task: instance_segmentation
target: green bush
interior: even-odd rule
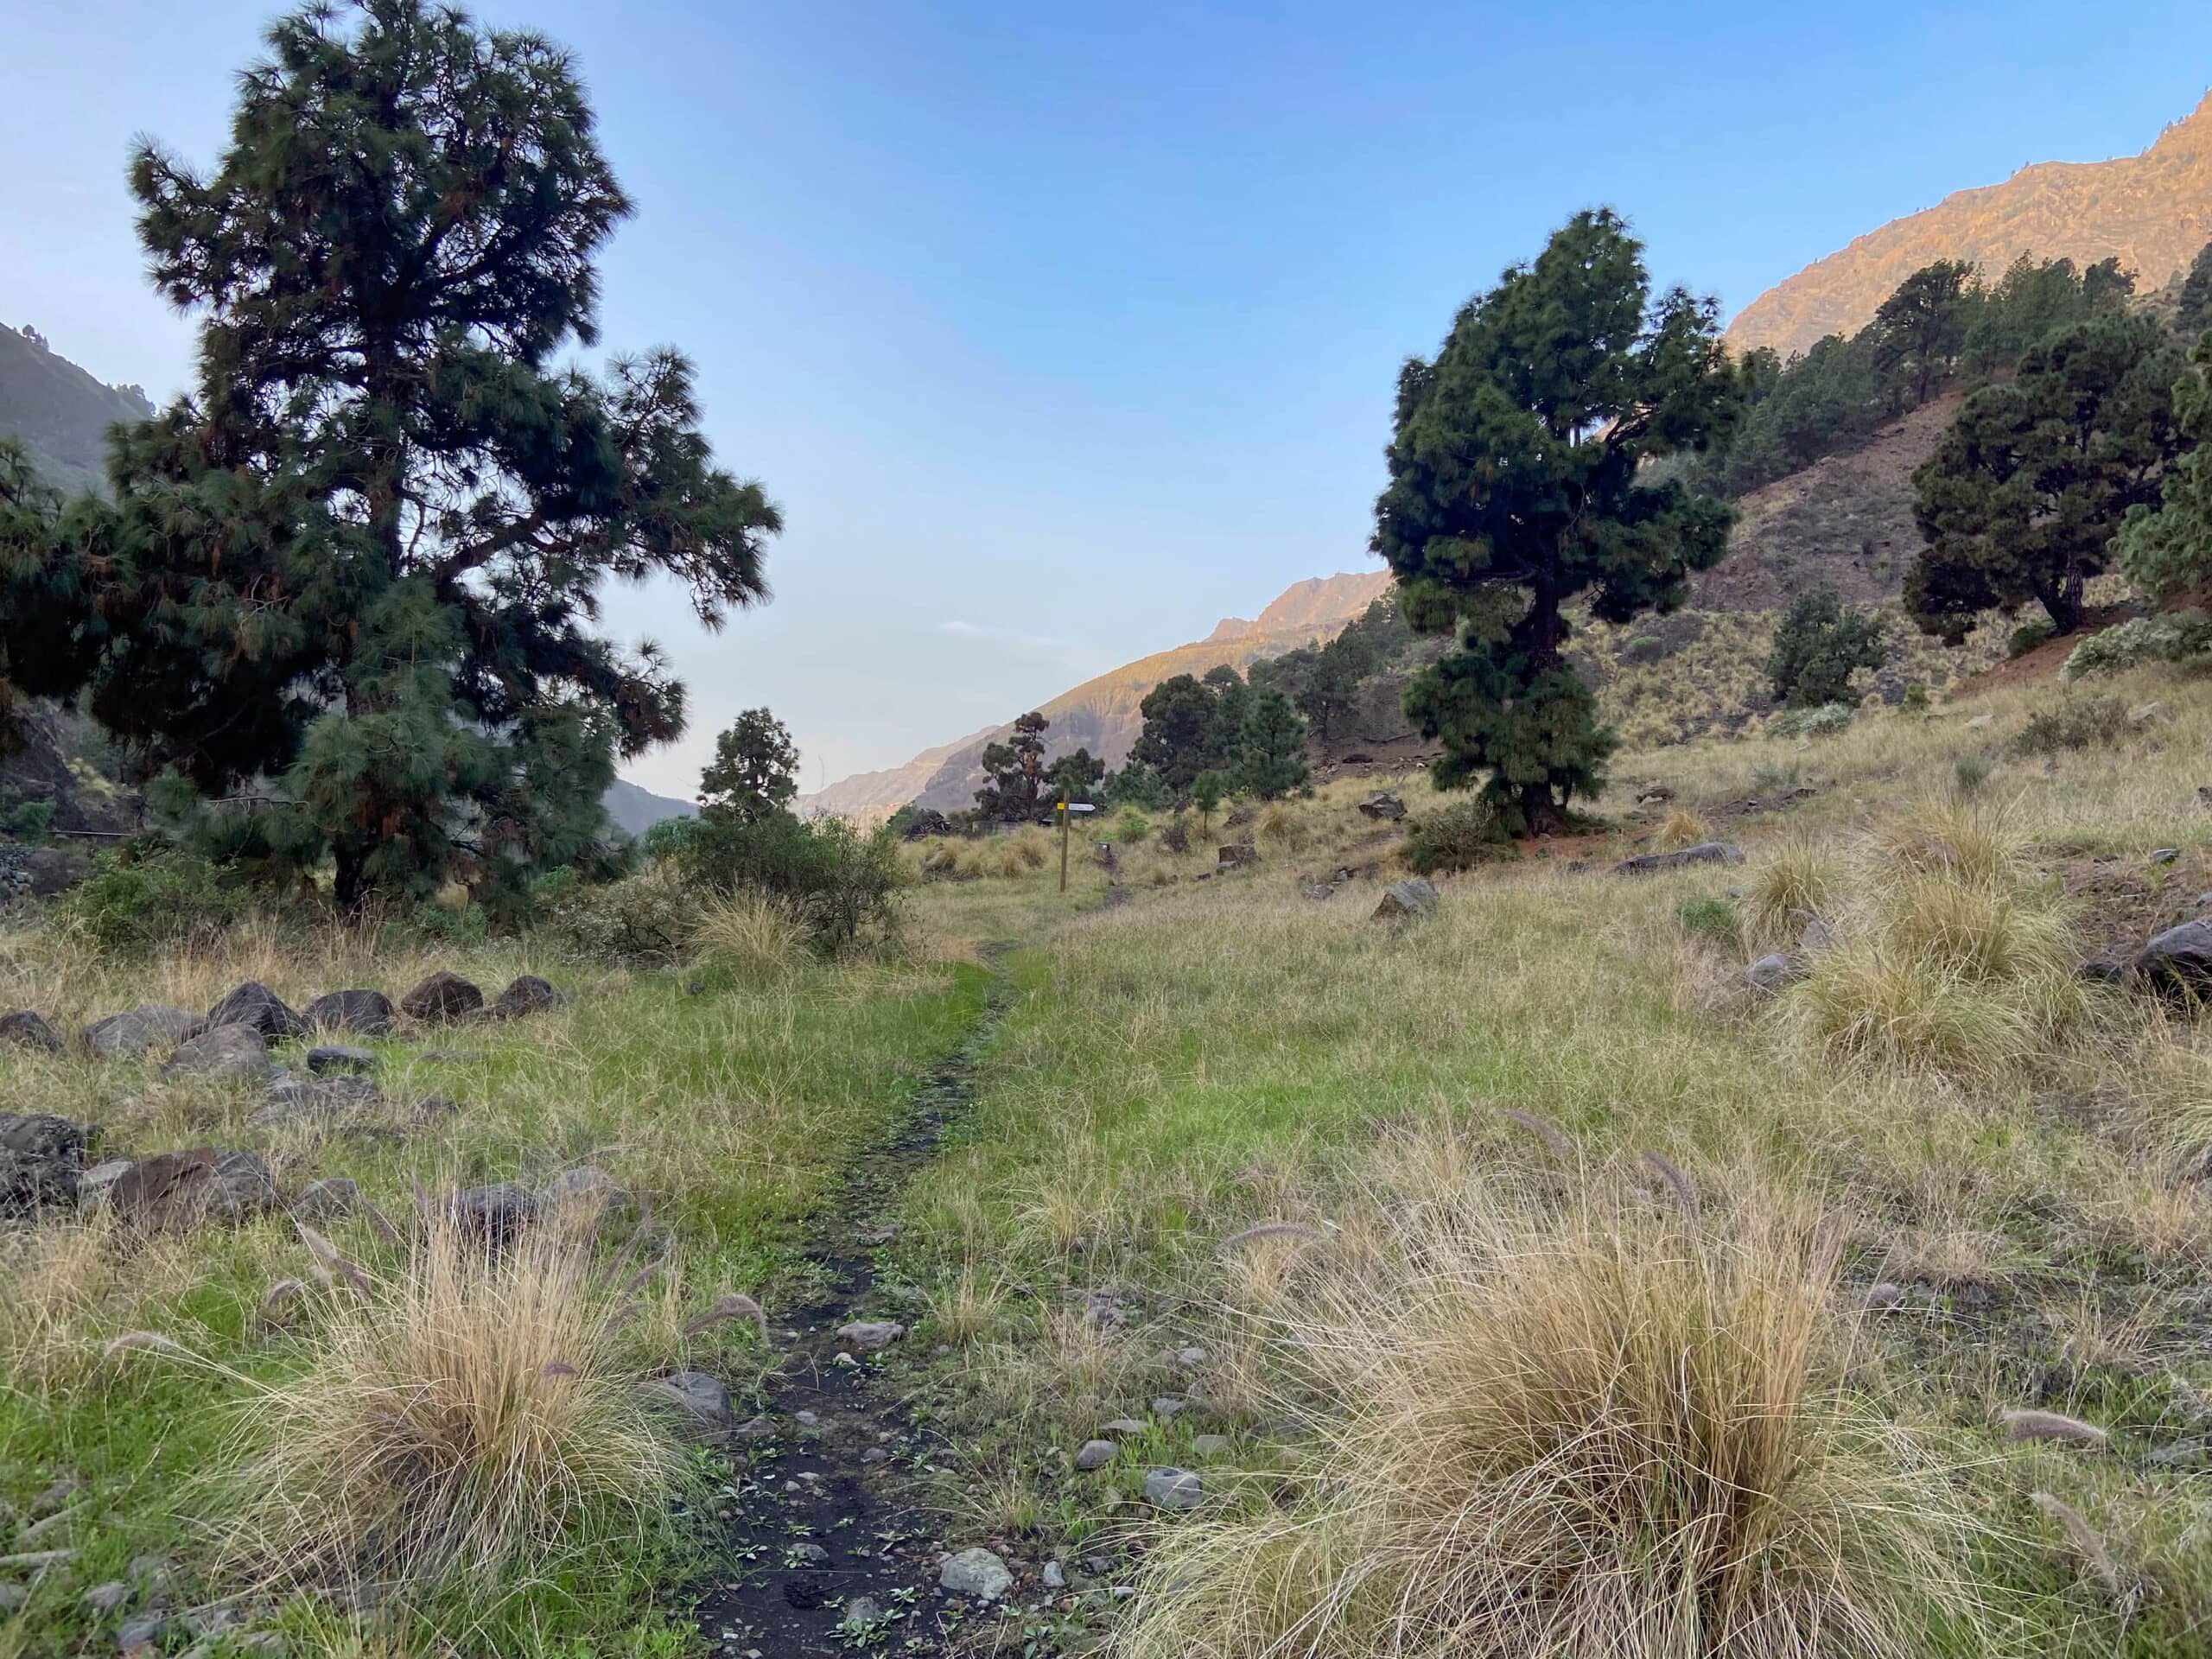
[[[1855,717],[1856,710],[1847,704],[1833,702],[1809,709],[1789,709],[1774,716],[1767,724],[1768,734],[1785,739],[1816,738],[1834,735],[1848,729]]]
[[[650,861],[656,861],[680,855],[696,833],[700,820],[694,817],[677,816],[658,820],[648,826],[638,839],[637,846],[639,855]]]
[[[51,800],[27,800],[0,814],[0,837],[32,844],[43,844],[49,838],[56,804]]]
[[[1676,914],[1679,925],[1690,938],[1728,950],[1740,950],[1743,938],[1743,914],[1736,901],[1719,893],[1687,896],[1678,903]]]
[[[1148,819],[1134,807],[1125,808],[1116,819],[1110,832],[1110,838],[1122,843],[1133,846],[1141,843],[1150,836],[1153,828]]]
[[[543,929],[558,946],[582,960],[597,963],[664,967],[683,958],[700,909],[697,896],[683,872],[673,862],[663,861],[615,882],[580,887],[554,905]]]
[[[865,833],[843,819],[829,816],[804,822],[787,812],[776,810],[749,822],[714,815],[703,816],[686,840],[679,866],[702,887],[727,896],[748,889],[783,899],[817,942],[834,950],[849,946],[868,925],[896,931],[895,893],[908,879],[895,834],[886,825]]]
[[[1931,706],[1931,697],[1928,688],[1924,683],[1916,681],[1908,683],[1904,689],[1898,705],[1899,712],[1912,715],[1926,714]]]
[[[2056,703],[2031,711],[2013,745],[2022,753],[2048,755],[2107,745],[2120,740],[2126,728],[2125,703],[2119,698],[2109,695],[2064,697]]]
[[[181,850],[146,854],[118,849],[98,855],[96,874],[56,902],[54,913],[66,923],[79,927],[104,953],[141,954],[164,946],[204,940],[218,935],[238,919],[242,909],[238,895],[226,885],[217,868],[207,860]]]
[[[2008,658],[2018,658],[2043,645],[2056,635],[2056,625],[2047,617],[2037,617],[2014,628],[2008,637],[2006,647]]]
[[[2073,649],[2060,673],[2068,682],[2092,675],[2118,672],[2149,662],[2182,663],[2212,653],[2212,620],[2202,609],[2192,609],[2131,619],[2088,637]]]
[[[1969,753],[1958,756],[1955,760],[1953,768],[1955,782],[1961,794],[1970,795],[1976,793],[1988,779],[1992,770],[1990,760],[1980,754]]]
[[[1793,709],[1812,709],[1846,702],[1851,696],[1851,676],[1859,670],[1878,671],[1888,661],[1889,647],[1879,616],[1846,609],[1834,588],[1823,585],[1799,595],[1791,604],[1778,627],[1764,669],[1777,700]]]
[[[1413,821],[1404,852],[1405,863],[1414,873],[1423,875],[1462,871],[1508,853],[1511,837],[1493,808],[1481,800],[1469,800],[1454,804]]]

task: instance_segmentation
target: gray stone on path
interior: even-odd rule
[[[1176,1510],[1189,1510],[1198,1507],[1203,1500],[1202,1484],[1198,1475],[1192,1471],[1175,1467],[1150,1469],[1144,1478],[1143,1491],[1146,1499],[1158,1507]]]
[[[947,1557],[941,1566],[939,1581],[941,1587],[950,1592],[989,1601],[1005,1593],[1014,1584],[1014,1576],[1000,1556],[982,1547],[971,1547]]]
[[[1074,1467],[1079,1471],[1090,1471],[1104,1466],[1114,1461],[1119,1452],[1115,1441],[1098,1439],[1086,1441],[1074,1456]]]
[[[837,1327],[835,1334],[864,1351],[880,1350],[906,1335],[906,1327],[894,1320],[856,1320]]]
[[[148,1004],[92,1022],[83,1032],[84,1042],[94,1055],[105,1059],[135,1058],[155,1047],[171,1047],[182,1041],[203,1023],[200,1017],[182,1009],[160,1005]]]
[[[1041,1574],[1042,1581],[1046,1587],[1056,1590],[1065,1588],[1066,1583],[1065,1569],[1058,1560],[1048,1560],[1043,1567]]]
[[[843,1622],[849,1625],[862,1627],[874,1625],[883,1622],[885,1616],[880,1605],[874,1598],[863,1595],[853,1599],[845,1607]]]
[[[308,1126],[327,1130],[343,1128],[383,1111],[390,1103],[372,1079],[359,1076],[340,1075],[314,1077],[284,1077],[271,1084],[262,1103],[248,1119],[252,1127],[266,1128]]]
[[[83,1172],[77,1180],[76,1200],[80,1210],[94,1208],[105,1201],[116,1183],[132,1167],[133,1160],[126,1158],[118,1158],[105,1160]]]
[[[676,1408],[701,1427],[717,1433],[728,1433],[732,1425],[731,1397],[728,1386],[719,1379],[702,1372],[686,1371],[639,1383],[638,1393],[649,1402]],[[755,1418],[736,1432],[753,1439],[747,1432],[760,1420]]]
[[[179,1045],[161,1071],[163,1076],[193,1077],[221,1081],[266,1079],[272,1073],[265,1041],[259,1029],[245,1023],[226,1023],[213,1027]]]

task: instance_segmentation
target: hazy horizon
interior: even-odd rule
[[[2212,77],[2212,16],[2194,7],[2139,5],[2082,23],[2056,4],[1951,6],[1943,16],[1780,16],[1746,5],[1591,6],[1543,17],[1494,7],[1133,6],[1100,16],[997,5],[523,6],[472,7],[493,24],[535,26],[574,49],[601,117],[602,145],[639,207],[607,256],[601,356],[672,342],[697,361],[707,429],[726,465],[763,481],[788,519],[767,565],[778,601],[709,637],[667,589],[610,593],[608,627],[661,640],[692,690],[688,736],[624,770],[649,789],[688,797],[715,732],[741,708],[766,703],[794,730],[809,791],[1000,721],[1116,664],[1197,638],[1306,577],[1374,569],[1364,548],[1397,364],[1434,346],[1456,306],[1580,206],[1610,201],[1647,238],[1654,279],[1719,294],[1727,311],[1873,226],[2035,162],[2132,155],[2197,105]],[[146,132],[196,163],[213,160],[271,4],[98,0],[63,10],[8,3],[0,134],[16,163],[0,177],[0,321],[37,327],[64,357],[164,399],[188,380],[193,330],[145,285],[122,174],[131,136]]]

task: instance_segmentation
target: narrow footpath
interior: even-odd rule
[[[738,1512],[725,1526],[728,1575],[709,1590],[696,1610],[702,1637],[711,1649],[742,1659],[797,1659],[873,1649],[918,1656],[941,1652],[957,1612],[932,1592],[943,1551],[933,1517],[905,1495],[912,1478],[899,1468],[915,1449],[915,1433],[894,1389],[879,1376],[870,1357],[901,1312],[878,1306],[875,1252],[893,1237],[899,1200],[971,1098],[976,1065],[1003,1011],[1004,985],[995,981],[982,1015],[959,1048],[932,1068],[892,1129],[849,1167],[823,1210],[808,1256],[818,1293],[772,1322],[785,1358],[760,1415],[743,1426],[733,1443]]]

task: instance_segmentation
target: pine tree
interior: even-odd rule
[[[2184,278],[2178,298],[2176,318],[2177,329],[2192,344],[2208,329],[2212,329],[2212,244],[2208,244],[2195,257]]]
[[[699,429],[689,365],[671,350],[617,363],[604,380],[561,361],[569,348],[596,342],[597,251],[631,207],[606,163],[571,60],[538,35],[480,29],[460,12],[415,0],[309,6],[270,27],[267,56],[244,74],[229,143],[213,173],[198,174],[149,144],[132,164],[141,235],[159,292],[200,320],[199,391],[120,435],[109,467],[115,503],[90,544],[58,539],[48,556],[77,602],[47,613],[90,660],[74,687],[150,771],[167,767],[200,798],[263,791],[279,804],[245,817],[196,809],[202,830],[296,870],[328,858],[340,902],[356,906],[377,889],[425,893],[457,874],[482,891],[586,850],[605,832],[597,802],[614,763],[682,730],[683,693],[651,646],[627,652],[594,632],[603,580],[674,577],[705,626],[766,597],[760,553],[779,519],[760,489],[716,469]]]
[[[1310,774],[1305,754],[1307,738],[1306,724],[1287,694],[1271,686],[1249,694],[1238,747],[1236,774],[1239,785],[1255,798],[1271,801],[1303,785]]]
[[[1198,772],[1219,762],[1217,733],[1217,699],[1213,690],[1186,673],[1163,681],[1148,693],[1139,706],[1144,724],[1131,753],[1132,765],[1143,766],[1157,775],[1170,791],[1185,791]]]
[[[731,727],[718,735],[715,757],[702,774],[699,799],[702,816],[751,823],[786,808],[797,793],[798,753],[787,728],[766,707],[743,711]]]
[[[2158,508],[2133,506],[2113,544],[2116,562],[2134,586],[2158,600],[2212,578],[2212,333],[2201,334],[2190,355],[2191,368],[2177,381],[2173,392],[2175,424],[2185,448],[2163,476]]]
[[[1010,822],[1033,821],[1039,814],[1046,775],[1043,734],[1049,728],[1049,719],[1033,710],[1020,716],[1013,724],[1011,742],[993,742],[985,747],[980,763],[989,781],[974,793],[978,807],[986,816]]]
[[[1876,361],[1891,386],[1910,389],[1911,407],[1925,404],[1938,385],[1948,378],[1962,351],[1980,296],[1971,264],[1962,261],[1938,261],[1910,275],[1878,308],[1872,323]]]
[[[1778,627],[1765,668],[1777,701],[1792,708],[1812,708],[1850,700],[1850,677],[1856,670],[1878,671],[1888,660],[1889,650],[1879,616],[1845,609],[1834,588],[1824,584],[1796,596]]]
[[[1967,401],[1936,451],[1915,473],[1915,512],[1928,544],[1906,578],[1905,603],[1922,631],[1958,644],[1986,611],[2039,602],[2061,634],[2080,626],[2084,582],[2104,569],[2109,543],[2131,509],[2156,505],[2164,469],[2185,445],[2175,422],[2172,387],[2185,366],[2165,330],[2145,317],[2108,313],[2063,329],[2027,351],[2012,383],[1984,388]]]
[[[1483,793],[1516,831],[1554,829],[1573,796],[1595,792],[1613,740],[1598,726],[1593,696],[1561,655],[1569,631],[1562,606],[1587,592],[1594,615],[1615,622],[1681,602],[1689,570],[1710,566],[1725,550],[1730,512],[1675,480],[1643,476],[1645,461],[1724,439],[1738,413],[1742,388],[1719,343],[1716,304],[1675,289],[1652,305],[1640,246],[1611,211],[1580,213],[1532,264],[1509,269],[1497,287],[1465,304],[1437,358],[1405,365],[1374,544],[1397,575],[1408,619],[1421,632],[1455,634],[1455,645],[1408,688],[1407,714],[1446,750],[1430,775],[1440,788],[1467,787],[1488,770]]]

